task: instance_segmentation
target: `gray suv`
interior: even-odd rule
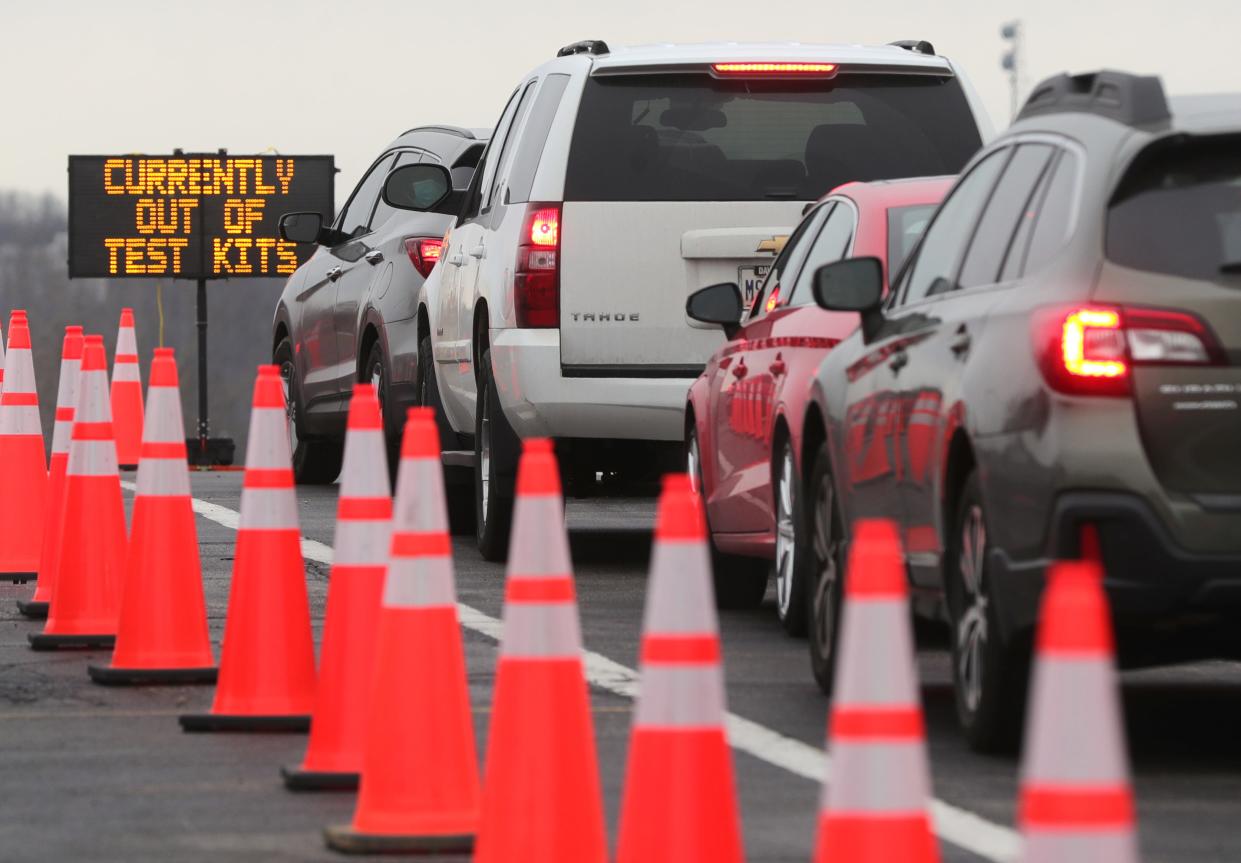
[[[338,215],[327,224],[331,214],[290,213],[280,220],[283,238],[319,244],[315,254],[289,278],[275,311],[272,340],[273,362],[282,368],[296,480],[302,484],[332,483],[340,469],[348,406],[354,381],[374,382],[380,397],[389,444],[395,454],[407,406],[428,403],[424,390],[435,381],[423,373],[431,363],[419,361],[418,346],[423,337],[416,311],[420,288],[438,260],[444,237],[486,145],[488,132],[444,126],[424,126],[407,131],[389,145],[364,174]],[[392,199],[391,186],[409,173],[405,166],[432,163],[448,168],[457,193],[448,195],[432,212],[413,212],[414,202]]]
[[[979,750],[1006,748],[1016,740],[1044,571],[1053,559],[1080,555],[1102,557],[1123,664],[1236,654],[1241,620],[1241,137],[1241,100],[1199,98],[1168,104],[1158,78],[1103,72],[1051,78],[1036,88],[1014,125],[972,159],[884,299],[878,261],[862,258],[827,265],[816,274],[816,299],[827,309],[860,311],[861,327],[827,356],[815,380],[804,439],[808,508],[804,532],[822,550],[810,588],[812,665],[827,687],[840,590],[839,567],[851,522],[862,516],[890,517],[900,523],[917,610],[950,621],[957,711],[970,743]]]

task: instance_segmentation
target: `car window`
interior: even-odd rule
[[[804,259],[811,243],[803,241],[816,235],[818,228],[836,205],[832,201],[817,207],[804,217],[787,240],[784,246],[774,260],[749,312],[748,320],[755,320],[776,305],[781,298],[782,284],[792,278],[799,263]]]
[[[1054,148],[1049,144],[1033,143],[1018,146],[992,193],[965,256],[958,282],[958,287],[965,288],[993,284],[998,280],[1003,261],[1024,213],[1054,152]]]
[[[393,153],[387,153],[374,163],[355,189],[341,216],[338,229],[351,238],[359,236],[368,232],[370,220],[384,180],[394,157]]]
[[[907,304],[917,302],[931,295],[954,289],[954,278],[963,247],[971,234],[998,174],[1011,153],[1011,147],[991,152],[963,178],[940,208],[922,240],[916,257],[903,280],[900,302]]]
[[[1128,171],[1108,209],[1105,251],[1109,260],[1133,269],[1213,281],[1241,269],[1241,140],[1232,136],[1161,145],[1138,158]]]
[[[477,216],[480,210],[483,190],[489,190],[495,171],[495,166],[498,159],[497,153],[507,132],[517,105],[518,91],[514,91],[505,107],[476,169],[464,202],[458,222],[464,222]]]
[[[896,273],[918,242],[934,214],[937,204],[923,204],[889,208],[887,215],[888,240],[887,247],[887,271],[890,275]]]
[[[981,144],[978,128],[957,78],[895,74],[854,74],[831,81],[728,79],[692,74],[643,74],[590,77],[585,85],[573,134],[565,179],[565,199],[592,201],[711,201],[779,199],[814,200],[844,182],[959,172]]]
[[[482,197],[480,212],[486,213],[492,208],[511,155],[516,138],[520,130],[522,121],[533,97],[537,81],[528,84],[525,88],[503,136],[497,136],[500,142],[500,148],[497,152],[497,158],[491,161],[489,176],[483,176]]]
[[[1024,259],[1022,274],[1034,272],[1046,265],[1062,247],[1069,236],[1075,200],[1077,169],[1077,156],[1065,150],[1054,168],[1039,206],[1036,221],[1032,231],[1029,247]]]
[[[550,74],[545,77],[530,111],[529,119],[512,161],[512,166],[508,173],[509,202],[515,203],[528,201],[536,172],[548,135],[570,77],[564,74]]]
[[[374,212],[369,222],[370,230],[375,230],[382,226],[397,210],[383,201],[381,188],[380,195],[377,200]],[[414,164],[425,158],[429,161],[438,161],[430,154],[425,154],[420,150],[406,150],[398,153],[395,163],[385,172],[385,176],[393,170],[404,165]]]
[[[808,236],[806,243],[808,252],[797,273],[793,275],[794,287],[785,305],[805,305],[814,302],[812,287],[814,272],[823,265],[842,259],[848,251],[855,231],[856,217],[853,207],[839,202],[827,217],[816,236]]]

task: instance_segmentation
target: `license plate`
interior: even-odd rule
[[[741,291],[743,305],[747,314],[770,268],[770,264],[766,265],[743,266],[738,268],[738,285]]]

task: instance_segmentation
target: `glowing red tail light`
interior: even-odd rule
[[[405,249],[415,269],[425,278],[429,275],[441,256],[444,241],[440,238],[407,238],[404,242]]]
[[[833,63],[811,62],[725,62],[712,64],[711,71],[716,77],[731,76],[764,77],[831,77],[835,75],[839,66]]]
[[[1047,381],[1056,390],[1072,394],[1122,396],[1130,394],[1132,368],[1153,365],[1216,365],[1225,363],[1224,354],[1214,336],[1203,322],[1191,314],[1177,311],[1136,307],[1089,306],[1064,309],[1046,309],[1035,316],[1034,332],[1042,370]]]
[[[514,307],[517,326],[527,328],[554,328],[559,326],[559,262],[562,208],[560,204],[533,203],[528,206],[514,270]]]

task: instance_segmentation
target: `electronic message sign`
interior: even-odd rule
[[[282,214],[295,211],[319,211],[327,223],[333,217],[334,165],[332,156],[231,155],[218,153],[159,156],[69,156],[69,273],[71,277],[166,277],[188,279],[212,279],[234,277],[277,277],[289,275],[314,251],[312,244],[297,244],[280,239],[277,225]]]

